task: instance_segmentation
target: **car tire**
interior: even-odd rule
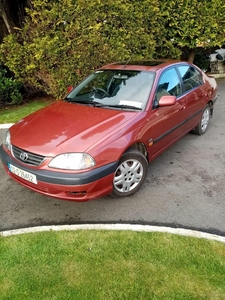
[[[210,118],[210,109],[209,105],[207,105],[204,110],[203,112],[200,120],[197,127],[192,130],[192,134],[193,133],[197,135],[201,135],[205,133],[208,127]]]
[[[124,153],[119,162],[119,164],[114,174],[113,183],[113,190],[110,196],[117,197],[124,197],[129,196],[137,192],[140,188],[144,182],[146,178],[148,169],[148,162],[145,156],[139,151],[135,149],[131,149]]]

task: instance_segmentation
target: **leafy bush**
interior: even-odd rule
[[[184,0],[160,0],[159,5],[161,13],[160,19],[162,31],[161,37],[170,47],[173,45],[172,49],[176,51],[180,49],[181,50],[187,47],[189,49],[208,48],[223,44],[224,39],[224,34],[225,20],[224,22],[225,8],[224,1],[216,0],[208,1],[210,0],[194,0],[190,1]],[[189,61],[194,61],[194,52],[190,51]]]
[[[21,92],[20,94],[21,83],[18,81],[10,77],[7,77],[7,72],[4,68],[0,66],[0,105],[5,106],[3,105],[12,104],[19,104],[21,103],[23,98]]]
[[[27,16],[23,29],[5,38],[0,50],[2,60],[22,81],[23,85],[32,85],[53,96],[60,97],[66,93],[66,86],[75,85],[92,71],[109,62],[129,59],[132,55],[132,59],[150,58],[154,56],[156,45],[155,36],[160,33],[160,28],[157,22],[159,11],[157,4],[159,0],[145,0],[141,1],[119,0],[60,0],[56,1],[42,0],[33,0],[31,8],[27,10]]]
[[[41,91],[56,97],[62,97],[66,92],[66,86],[76,84],[93,70],[98,68],[102,65],[113,61],[133,59],[147,59],[164,57],[180,59],[184,48],[191,49],[211,47],[217,45],[220,41],[224,41],[224,14],[225,6],[221,4],[221,0],[188,1],[184,0],[177,1],[165,0],[91,0],[32,0],[22,29],[16,29],[15,33],[8,35],[0,46],[0,59],[15,75],[22,83],[24,87],[34,87],[36,92]],[[202,57],[197,57],[197,62],[202,65],[208,62],[202,60]],[[194,50],[190,53],[189,61],[194,61]]]

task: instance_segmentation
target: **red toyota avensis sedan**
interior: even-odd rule
[[[82,201],[98,198],[108,194],[118,197],[128,196],[137,192],[145,180],[148,169],[148,164],[166,149],[183,136],[191,131],[199,135],[204,134],[207,130],[217,96],[217,85],[214,78],[209,77],[194,65],[184,62],[148,61],[135,61],[127,63],[115,63],[105,66],[93,73],[71,91],[64,100],[59,100],[19,121],[9,129],[0,148],[0,155],[6,171],[14,180],[36,192],[56,198],[75,201]]]

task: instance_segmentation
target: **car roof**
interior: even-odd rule
[[[152,71],[154,72],[160,69],[163,69],[168,66],[173,65],[177,63],[185,63],[177,60],[171,60],[163,59],[157,60],[159,59],[156,60],[147,60],[127,61],[115,62],[104,66],[100,69],[111,69],[118,70],[125,69],[129,70],[148,71]]]

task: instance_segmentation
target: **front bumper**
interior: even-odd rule
[[[5,151],[5,150],[2,144],[0,147],[0,157],[5,169],[9,176],[22,185],[32,190],[48,196],[60,199],[75,201],[85,201],[98,198],[109,194],[112,190],[112,184],[114,173],[119,162],[114,162],[92,170],[77,173],[55,171],[49,170],[37,169],[37,167],[31,167],[20,163]],[[32,183],[16,175],[9,170],[8,165],[10,164],[27,172],[28,172],[36,176],[37,180],[37,184]]]

